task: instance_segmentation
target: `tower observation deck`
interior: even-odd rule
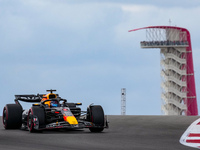
[[[161,109],[165,115],[185,115],[189,116],[198,115],[197,101],[196,96],[195,82],[193,65],[192,48],[191,43],[190,34],[188,30],[184,28],[172,26],[151,26],[147,27],[130,30],[129,32],[135,31],[143,29],[146,29],[146,41],[140,41],[141,48],[160,48],[161,62],[160,60],[161,68],[161,80],[162,78],[161,87],[162,88],[161,95],[162,104]]]

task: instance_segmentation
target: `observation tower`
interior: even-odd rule
[[[198,115],[197,101],[196,96],[195,82],[193,65],[192,48],[191,43],[190,34],[188,30],[184,28],[173,26],[150,26],[148,27],[141,28],[130,30],[129,32],[135,31],[143,29],[146,29],[146,41],[140,41],[141,48],[159,48],[161,57],[160,63],[161,65],[161,80],[162,78],[161,86],[162,90],[161,96],[162,104],[161,109],[165,115],[182,115],[193,116]]]

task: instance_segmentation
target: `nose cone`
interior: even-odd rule
[[[78,124],[78,123],[77,119],[73,116],[64,116],[64,120],[68,122],[70,124],[74,125]]]

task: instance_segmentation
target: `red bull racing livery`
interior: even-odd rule
[[[89,105],[86,111],[82,111],[79,105],[82,105],[82,103],[68,103],[66,99],[61,98],[58,94],[52,93],[57,90],[47,90],[48,94],[26,95],[15,95],[15,104],[8,104],[4,107],[3,112],[3,124],[5,129],[16,129],[20,128],[25,130],[27,129],[31,132],[41,131],[47,129],[53,129],[62,128],[75,129],[88,128],[92,132],[100,132],[104,130],[104,128],[108,128],[108,123],[107,118],[104,114],[103,108],[99,105]],[[23,108],[19,101],[28,102],[33,103],[32,107],[27,110],[23,110]]]

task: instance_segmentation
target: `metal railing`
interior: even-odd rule
[[[168,41],[141,41],[140,43],[142,48],[149,47],[147,48],[152,47],[152,48],[155,47],[159,47],[157,48],[162,47],[188,47],[189,45],[188,41],[172,41],[166,40]]]

